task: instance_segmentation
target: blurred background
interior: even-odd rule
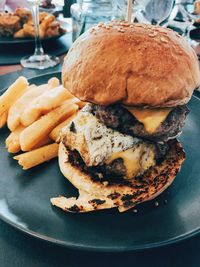
[[[71,45],[80,35],[93,26],[99,23],[111,20],[126,20],[127,0],[36,0],[0,0],[0,49],[0,65],[15,64],[20,64],[26,68],[44,69],[55,66],[63,59],[58,58],[65,54]],[[195,50],[199,57],[200,51],[199,45],[200,37],[200,0],[134,0],[132,6],[132,22],[136,22],[158,25],[171,28],[178,32],[179,34],[184,36]],[[13,50],[14,44],[16,49]]]

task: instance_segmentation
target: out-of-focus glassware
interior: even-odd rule
[[[72,22],[73,32],[73,40],[77,39],[80,35],[88,29],[97,24],[100,22],[105,22],[118,18],[116,0],[77,0],[77,3],[73,4],[71,7]]]
[[[151,24],[158,25],[162,25],[166,23],[170,18],[170,20],[174,19],[177,13],[176,8],[177,10],[176,3],[177,0],[136,0],[136,2],[139,6],[140,8],[139,13],[140,11],[141,16],[143,16],[143,20],[147,20],[143,22],[148,22]]]
[[[198,19],[200,19],[200,1],[188,0],[178,0],[178,2],[179,8],[182,14],[184,19],[187,23],[187,26],[184,34],[188,41],[191,45],[196,51],[197,53],[197,49],[195,48],[199,47],[199,43],[194,40],[193,41],[190,37],[190,31],[194,28],[194,22]],[[200,56],[199,50],[198,52],[198,56]]]
[[[118,16],[121,20],[125,20],[126,18],[127,8],[128,0],[116,0],[117,8],[116,13],[117,11]],[[136,1],[131,1],[133,2],[132,9],[132,17],[131,21],[135,21],[134,20],[137,16],[139,10],[140,12],[141,8],[137,3]]]
[[[21,63],[22,66],[26,68],[39,69],[45,69],[56,66],[59,62],[59,58],[45,54],[40,40],[39,31],[39,8],[40,0],[27,0],[27,1],[30,6],[32,10],[32,14],[35,28],[35,51],[33,55],[22,58]]]

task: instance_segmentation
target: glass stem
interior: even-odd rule
[[[39,31],[39,8],[38,4],[34,4],[32,7],[32,14],[34,23],[35,31],[35,50],[34,55],[36,56],[40,56],[44,55],[44,50],[43,50],[40,38]]]

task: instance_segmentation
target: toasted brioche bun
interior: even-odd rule
[[[161,164],[149,169],[140,179],[135,179],[126,181],[123,183],[115,183],[109,184],[104,182],[94,181],[90,175],[82,172],[80,168],[71,165],[68,159],[68,152],[63,144],[60,142],[59,151],[59,163],[60,169],[64,176],[78,189],[80,195],[78,199],[61,197],[51,199],[52,204],[57,206],[66,211],[75,212],[87,212],[100,209],[106,209],[116,207],[118,207],[119,211],[124,211],[140,203],[153,199],[164,191],[174,180],[185,158],[185,154],[180,143],[176,139],[169,142],[170,148],[164,160]]]
[[[62,71],[62,77],[63,85],[68,89],[77,97],[84,101],[92,102],[101,105],[108,105],[119,102],[125,105],[136,106],[157,107],[171,107],[187,103],[191,97],[193,90],[200,85],[200,79],[199,64],[195,53],[186,40],[174,31],[156,26],[141,24],[131,24],[123,22],[111,22],[106,25],[102,24],[86,32],[77,39],[68,53],[65,59]]]

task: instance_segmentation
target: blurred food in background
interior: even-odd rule
[[[200,1],[195,1],[194,6],[194,14],[199,14],[200,12]]]
[[[10,13],[0,12],[0,36],[3,37],[8,37],[10,36],[16,38],[34,38],[35,34],[34,24],[32,19],[32,15],[30,10],[25,8],[18,8],[14,11],[16,12]],[[61,36],[62,35],[66,32],[66,29],[62,28],[59,21],[56,21],[55,16],[46,12],[40,12],[39,20],[40,22],[39,26],[39,30],[40,38],[43,39],[49,37]]]
[[[52,2],[52,0],[43,0],[40,6],[40,7],[49,9],[50,7],[50,9],[55,8],[55,6]]]

